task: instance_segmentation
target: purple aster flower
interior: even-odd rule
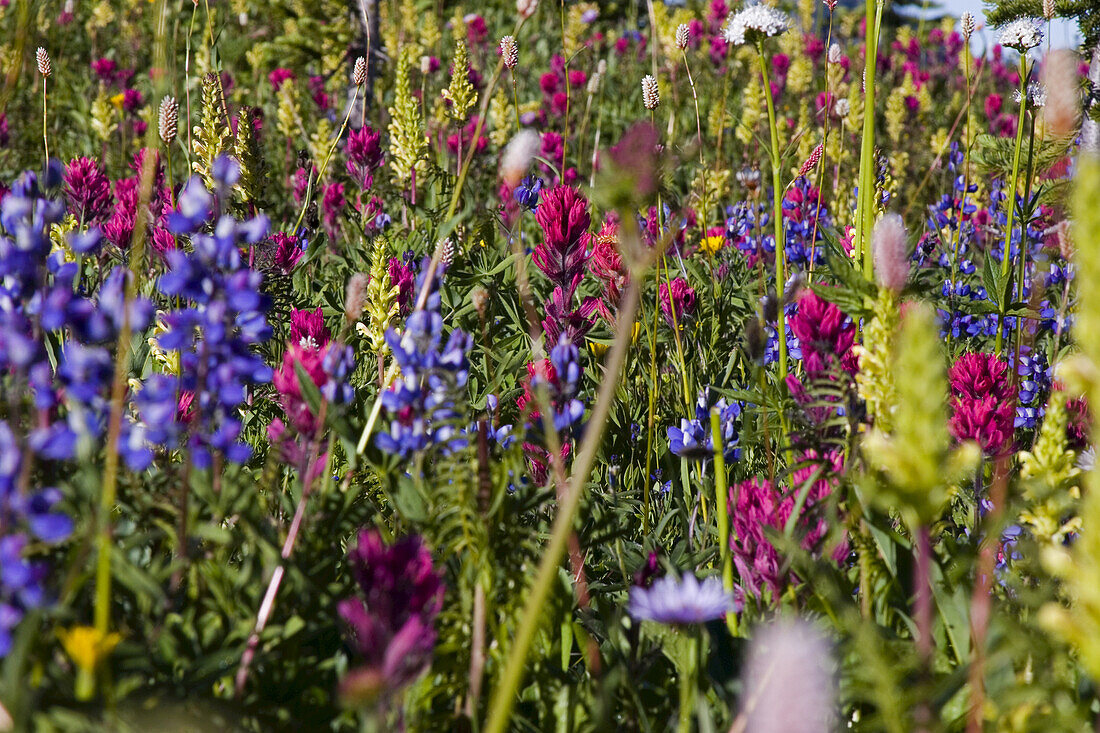
[[[699,624],[724,617],[728,613],[737,613],[740,609],[740,604],[736,602],[732,594],[724,588],[721,579],[711,576],[701,582],[693,575],[689,574],[680,579],[669,576],[658,579],[649,588],[635,587],[631,589],[627,610],[632,617],[638,620],[647,620],[665,624],[678,625]]]

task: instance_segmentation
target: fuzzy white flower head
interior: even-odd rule
[[[828,62],[832,64],[839,64],[843,56],[842,49],[838,43],[833,43],[829,46],[827,58]]]
[[[1041,84],[1037,82],[1030,82],[1027,87],[1027,99],[1030,106],[1034,108],[1040,108],[1045,107],[1047,99],[1047,93],[1045,87]],[[1019,89],[1015,89],[1013,94],[1014,100],[1018,105],[1023,101]]]
[[[834,112],[839,118],[844,119],[848,117],[851,109],[849,100],[844,97],[837,99],[834,105]]]
[[[747,6],[729,18],[724,30],[724,37],[726,41],[734,45],[743,45],[747,43],[755,43],[764,39],[780,35],[788,30],[790,23],[789,17],[778,9],[759,4],[755,4]]]
[[[502,178],[514,188],[526,173],[531,163],[541,148],[541,137],[531,129],[523,129],[509,142],[503,154],[500,167]]]
[[[1015,49],[1021,53],[1041,45],[1043,38],[1043,33],[1034,19],[1025,17],[1016,20],[1004,27],[999,34],[998,41],[1002,46]]]
[[[829,641],[815,628],[806,621],[785,621],[777,621],[758,631],[751,643],[747,662],[743,670],[744,693],[742,699],[742,711],[747,723],[746,729],[754,733],[825,733],[832,730],[836,715],[836,690],[835,667]]]

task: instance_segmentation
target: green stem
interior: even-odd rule
[[[868,280],[873,279],[873,259],[870,243],[874,218],[872,210],[874,203],[875,87],[877,64],[877,50],[879,21],[881,17],[881,6],[874,0],[866,0],[866,27],[864,86],[865,92],[859,178],[859,194],[857,209],[856,253],[862,260],[864,275]]]
[[[719,541],[719,553],[722,566],[723,585],[727,591],[733,591],[733,578],[729,539],[730,532],[729,521],[727,476],[724,455],[724,443],[721,428],[719,410],[712,407],[710,418],[714,456],[715,474],[716,512]],[[732,635],[737,633],[736,613],[731,612],[726,614],[726,621]]]
[[[1007,192],[1007,219],[1001,267],[1001,283],[1006,284],[1009,274],[1012,235],[1015,221],[1016,200],[1027,100],[1027,91],[1026,54],[1020,53],[1020,93],[1021,97],[1017,125],[1017,132],[1014,148],[1013,163],[1010,184]],[[995,353],[1001,353],[1008,296],[1008,289],[1004,288],[998,295],[999,324],[995,344]]]
[[[47,135],[47,77],[43,76],[43,138],[45,157],[45,164],[44,171],[48,168],[49,164],[48,133]]]
[[[586,485],[595,461],[630,342],[634,320],[640,297],[641,272],[633,272],[616,325],[616,336],[606,362],[603,382],[574,467],[567,493],[559,503],[559,510],[553,524],[550,538],[541,559],[535,580],[527,597],[515,638],[499,683],[491,700],[485,733],[503,733],[507,725],[526,666],[526,660],[535,636],[545,616],[546,605],[551,588],[557,583],[558,571]]]
[[[680,673],[678,725],[677,729],[678,733],[691,733],[691,720],[694,709],[696,686],[696,670],[699,661],[701,641],[698,629],[692,629],[687,644],[687,651],[684,666]]]
[[[777,334],[779,349],[779,375],[781,387],[785,385],[788,372],[788,351],[786,339],[786,321],[782,298],[786,280],[786,263],[784,229],[782,210],[782,193],[784,189],[781,183],[780,159],[778,133],[773,99],[770,87],[770,65],[764,51],[763,44],[758,44],[758,52],[768,115],[771,146],[771,161],[773,184],[773,219],[775,239],[776,277],[776,292],[778,301],[777,314]]]

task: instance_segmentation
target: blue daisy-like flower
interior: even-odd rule
[[[700,581],[693,575],[686,575],[679,579],[669,576],[657,579],[650,588],[637,587],[631,588],[627,611],[636,620],[646,620],[673,625],[699,624],[724,617],[727,613],[740,611],[741,606],[725,588],[721,580],[713,576]]]

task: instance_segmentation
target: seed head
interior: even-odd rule
[[[838,43],[834,43],[830,45],[828,52],[828,62],[832,64],[839,64],[842,58],[842,49]]]
[[[507,34],[500,40],[500,51],[504,65],[509,69],[514,69],[518,63],[518,48],[515,37]]]
[[[905,286],[910,270],[906,230],[901,216],[897,214],[886,214],[875,226],[872,237],[872,245],[876,278],[881,286],[899,293]]]
[[[655,110],[658,106],[660,102],[660,98],[657,80],[651,75],[645,75],[641,81],[643,105],[648,110]]]
[[[808,158],[802,165],[798,174],[799,177],[804,176],[811,172],[817,165],[820,161],[823,153],[823,144],[818,144],[812,151]]]
[[[780,621],[772,624],[757,633],[752,641],[747,662],[743,671],[744,689],[742,713],[747,718],[747,730],[756,733],[776,733],[794,731],[805,733],[823,733],[832,729],[835,718],[835,697],[836,693],[835,666],[828,640],[806,621]]]
[[[975,17],[971,12],[967,11],[962,14],[960,21],[961,29],[964,39],[969,40],[973,34],[975,27]]]
[[[449,267],[454,261],[456,250],[453,242],[449,237],[441,242],[441,256],[440,261],[444,266]]]
[[[365,84],[367,80],[367,68],[366,59],[361,56],[356,59],[354,66],[352,78],[353,83],[357,86],[361,86]]]
[[[48,52],[42,47],[38,47],[36,51],[36,62],[39,73],[44,77],[50,77],[52,74],[52,64]]]
[[[362,314],[366,300],[368,281],[368,276],[363,273],[356,273],[349,279],[346,290],[345,307],[345,317],[350,321],[358,320]]]
[[[489,293],[483,286],[477,286],[471,290],[470,295],[471,301],[479,315],[484,317],[489,300]]]
[[[686,24],[681,24],[676,28],[675,42],[678,49],[685,50],[689,44],[691,35],[689,26]]]
[[[834,11],[838,3],[838,0],[822,0],[826,6],[830,11],[830,12]]]
[[[1042,9],[1044,18],[1049,21],[1055,17],[1055,12],[1056,12],[1054,0],[1043,0]]]
[[[1071,134],[1076,127],[1080,104],[1080,96],[1078,82],[1078,60],[1074,53],[1066,49],[1060,49],[1051,52],[1047,57],[1043,67],[1043,83],[1047,93],[1047,102],[1044,112],[1046,130],[1056,136],[1065,136]]]
[[[849,100],[843,97],[836,100],[834,107],[834,112],[840,119],[845,119],[849,116],[851,108]]]
[[[160,138],[166,145],[176,138],[178,130],[178,103],[172,96],[167,96],[162,99],[159,107],[158,122],[158,130]]]
[[[501,159],[501,178],[514,188],[520,181],[526,173],[531,163],[541,148],[541,138],[539,134],[529,129],[525,129],[517,133],[507,145]]]

